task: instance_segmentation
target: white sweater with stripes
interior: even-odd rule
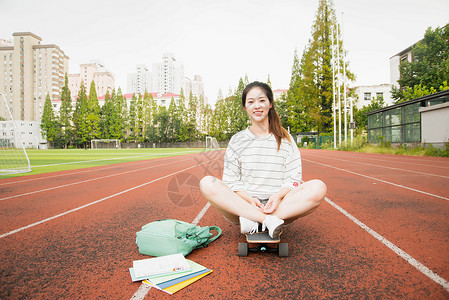
[[[232,191],[245,191],[253,197],[261,199],[267,199],[271,195],[276,193],[283,187],[288,187],[292,189],[300,184],[302,177],[302,170],[300,152],[292,137],[291,136],[292,144],[287,140],[283,139],[279,152],[277,149],[277,142],[275,138],[272,134],[262,138],[255,136],[248,128],[239,132],[232,137],[225,152],[224,164],[223,181]]]

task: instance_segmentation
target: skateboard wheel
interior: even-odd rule
[[[288,244],[286,243],[279,243],[278,254],[279,257],[288,257]]]
[[[248,256],[248,244],[246,243],[239,243],[238,246],[238,255],[241,256]]]

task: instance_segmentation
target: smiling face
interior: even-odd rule
[[[262,89],[258,87],[253,87],[248,93],[246,97],[245,105],[245,109],[249,116],[253,124],[263,122],[268,122],[268,113],[272,105],[266,95]]]

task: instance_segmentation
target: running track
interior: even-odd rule
[[[222,170],[222,151],[180,156],[0,180],[0,299],[35,298],[103,298],[107,299],[196,298],[240,299],[361,298],[406,298],[449,299],[449,158],[394,156],[318,150],[302,150],[304,180],[321,179],[328,185],[327,199],[315,213],[297,221],[285,229],[283,239],[289,243],[290,257],[281,258],[269,253],[251,254],[246,258],[237,257],[237,243],[244,240],[236,226],[228,223],[198,194],[197,181],[207,173],[220,177]],[[133,260],[142,259],[135,244],[135,233],[146,223],[163,218],[174,218],[202,225],[219,225],[223,230],[223,236],[206,248],[195,251],[187,257],[215,271],[211,274],[172,296],[138,283],[132,283],[128,272]]]

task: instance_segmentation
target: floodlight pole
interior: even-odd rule
[[[339,129],[338,127],[339,135],[339,147],[341,147],[341,142],[342,138],[341,133],[341,107],[340,78],[341,77],[339,73],[340,73],[340,56],[339,41],[340,33],[339,26],[337,23],[337,81],[338,103],[338,107],[339,113],[338,111],[339,119]]]
[[[350,130],[351,144],[351,149],[353,146],[353,132],[355,125],[353,121],[353,99],[352,97],[348,98],[350,99],[350,121],[352,125]]]
[[[343,74],[344,94],[344,126],[345,142],[345,146],[347,146],[347,108],[346,89],[346,70],[345,53],[344,46],[343,48],[342,54],[343,68]],[[343,15],[343,11],[342,13],[342,42],[344,39],[344,32]]]
[[[335,59],[334,54],[335,50],[334,41],[334,27],[331,28],[332,42],[332,64],[333,84],[333,123],[334,131],[333,129],[334,137],[334,149],[337,149],[336,142],[336,112],[335,85]]]

